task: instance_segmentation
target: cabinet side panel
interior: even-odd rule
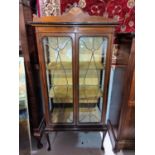
[[[133,41],[131,49],[131,53],[129,58],[129,62],[127,71],[125,84],[124,89],[126,89],[126,91],[124,93],[122,103],[122,107],[120,120],[118,134],[119,139],[134,139],[135,135],[135,108],[134,103],[135,105],[134,96],[134,80],[135,56],[135,43],[133,38]],[[132,104],[130,103],[132,100]]]

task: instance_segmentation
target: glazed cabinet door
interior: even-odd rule
[[[108,47],[109,41],[108,36],[100,35],[92,35],[86,34],[88,35],[80,35],[76,38],[78,38],[78,69],[79,73],[78,78],[78,121],[79,124],[103,124],[104,122],[103,118],[105,114],[106,104],[106,94],[107,92],[106,87],[107,89],[105,82],[107,83],[107,78],[104,77],[107,76],[108,72],[108,67],[106,70],[106,66],[107,58],[110,59],[109,55],[107,56],[109,45]]]
[[[73,62],[74,50],[74,34],[51,34],[47,33],[49,34],[47,35],[42,36],[42,50],[43,58],[42,56],[44,62],[43,65],[44,65],[42,71],[43,87],[45,102],[45,111],[46,121],[47,121],[51,124],[72,124],[74,123],[74,119],[73,114],[74,109],[73,80],[73,73],[74,67]]]
[[[47,123],[52,125],[67,124],[74,125],[95,124],[102,125],[105,121],[106,110],[107,102],[107,97],[109,78],[110,71],[111,49],[112,35],[96,34],[95,35],[89,34],[80,34],[70,33],[56,34],[52,33],[47,35],[46,33],[41,35],[40,40],[41,38],[41,47],[39,53],[39,58],[41,70],[42,82],[42,86],[45,108],[45,118]]]

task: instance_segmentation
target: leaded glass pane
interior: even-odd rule
[[[45,57],[46,67],[46,72],[48,89],[49,103],[50,116],[52,124],[53,123],[69,123],[73,122],[73,91],[72,70],[72,41],[70,37],[45,37],[43,40],[44,53]]]
[[[101,121],[101,117],[102,109],[104,105],[103,100],[103,95],[105,67],[106,60],[107,44],[107,38],[103,37],[80,37],[79,44],[79,122],[99,122]]]

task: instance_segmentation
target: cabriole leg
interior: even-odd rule
[[[43,145],[41,142],[41,137],[36,137],[37,143],[37,148],[40,149],[44,146]]]

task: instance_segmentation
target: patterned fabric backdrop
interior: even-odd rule
[[[116,32],[126,33],[129,32],[134,32],[135,30],[135,0],[39,0],[38,8],[38,12],[39,16],[59,15],[62,14],[72,7],[75,3],[79,5],[86,13],[87,11],[89,15],[93,15],[102,16],[108,18],[114,18],[118,20],[119,21],[119,25],[116,29]]]

